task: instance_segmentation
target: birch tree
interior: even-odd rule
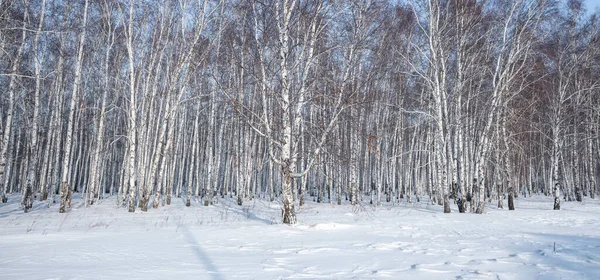
[[[99,189],[102,186],[99,180],[100,173],[98,169],[100,168],[102,159],[102,153],[104,146],[104,141],[106,121],[106,116],[110,86],[109,79],[110,62],[111,52],[115,42],[115,27],[112,21],[113,14],[111,4],[106,0],[101,3],[105,21],[103,33],[106,37],[106,44],[105,48],[103,70],[104,70],[102,98],[96,125],[96,135],[94,151],[92,157],[90,169],[89,188],[89,196],[87,202],[88,204],[92,205],[97,198]]]
[[[35,55],[34,59],[35,77],[34,108],[33,117],[32,119],[31,140],[29,148],[30,158],[30,162],[28,166],[26,188],[23,193],[22,204],[25,212],[32,208],[33,198],[34,186],[38,181],[36,177],[38,158],[38,139],[39,131],[38,124],[41,104],[40,95],[40,85],[41,81],[40,64],[41,57],[39,51],[39,37],[43,26],[46,1],[43,0],[39,20],[37,31],[35,35],[33,44]]]
[[[67,205],[70,205],[73,187],[68,181],[70,168],[72,168],[69,163],[71,159],[72,147],[71,148],[75,122],[74,117],[78,99],[78,92],[81,81],[82,64],[87,22],[88,0],[86,0],[85,3],[83,14],[82,30],[79,37],[79,43],[75,68],[75,75],[73,83],[73,88],[70,101],[69,114],[64,149],[65,151],[63,159],[61,180],[60,193],[61,202],[60,204],[59,213],[65,213],[66,211]]]
[[[2,139],[2,149],[0,152],[0,185],[0,194],[2,202],[7,202],[5,181],[4,178],[5,174],[4,174],[7,163],[7,156],[11,131],[13,124],[13,120],[15,101],[15,93],[18,81],[17,80],[19,75],[18,71],[26,42],[27,34],[28,8],[28,2],[24,1],[23,21],[22,23],[21,42],[12,63],[12,68],[10,74],[10,80],[8,88],[9,93],[8,102],[8,109],[6,112],[4,131]]]
[[[72,193],[80,193],[87,206],[114,194],[117,205],[149,212],[148,206],[203,203],[208,207],[218,199],[240,204],[253,199],[280,199],[283,223],[296,223],[295,209],[308,203],[328,201],[357,208],[369,198],[376,208],[417,202],[426,197],[441,211],[484,212],[486,202],[495,199],[502,208],[507,195],[509,208],[513,210],[518,195],[549,194],[557,204],[598,195],[598,156],[600,152],[598,87],[599,41],[598,14],[586,14],[580,1],[478,1],[474,0],[348,1],[311,0],[167,1],[88,1],[66,5],[59,1],[2,1],[0,12],[0,84],[4,91],[0,98],[0,190],[3,200],[17,192],[26,211],[36,192],[53,207],[56,188],[60,186],[61,212],[67,211]]]

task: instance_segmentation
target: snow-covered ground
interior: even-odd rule
[[[173,205],[129,214],[125,208],[116,208],[114,198],[107,199],[87,209],[80,198],[74,200],[73,209],[66,214],[59,214],[57,205],[48,208],[46,203],[36,202],[31,212],[26,214],[19,207],[19,196],[9,196],[9,203],[0,205],[0,279],[313,279],[600,279],[600,201],[588,199],[584,203],[563,202],[561,211],[553,211],[551,197],[518,198],[516,211],[498,210],[490,203],[485,215],[459,214],[454,207],[452,214],[443,214],[441,207],[424,202],[375,208],[367,204],[358,206],[309,203],[298,209],[298,225],[290,226],[280,224],[280,204],[259,200],[250,201],[239,207],[231,200],[221,200],[220,204],[207,207],[195,203],[187,209],[179,199]]]

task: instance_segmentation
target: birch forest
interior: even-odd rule
[[[563,201],[594,199],[600,192],[600,12],[588,11],[580,0],[75,0],[0,0],[0,195],[2,202],[19,197],[25,213],[35,204],[60,204],[60,213],[69,212],[73,195],[82,196],[87,207],[107,198],[124,211],[148,211],[174,203],[211,205],[228,198],[241,205],[255,199],[281,201],[282,223],[296,224],[296,212],[309,200],[321,203],[391,205],[427,200],[445,211],[483,213],[485,205],[514,210],[514,198],[539,194],[553,197],[554,204],[547,207],[558,211]]]

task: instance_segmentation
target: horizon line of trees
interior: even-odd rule
[[[35,197],[47,204],[60,203],[61,214],[68,210],[73,192],[82,192],[87,206],[110,195],[116,197],[116,203],[132,212],[172,203],[173,196],[184,199],[188,207],[195,199],[208,206],[224,196],[235,197],[239,205],[256,197],[282,200],[282,222],[296,223],[295,207],[302,206],[309,195],[317,202],[367,201],[376,205],[428,198],[449,213],[454,203],[459,212],[483,213],[487,201],[513,209],[515,196],[537,193],[554,196],[554,209],[559,211],[561,200],[593,199],[600,189],[600,12],[587,13],[581,0],[262,0],[70,0],[1,0],[0,11],[0,199],[6,203],[6,194],[21,193],[24,212],[31,208]]]

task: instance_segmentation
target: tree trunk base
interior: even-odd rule
[[[67,204],[67,208],[71,209],[71,204],[72,200],[73,190],[69,190],[67,194],[66,202]]]
[[[483,202],[480,202],[475,211],[476,214],[483,214],[485,206],[485,201],[481,201]]]
[[[33,208],[32,207],[33,201],[32,191],[32,187],[29,183],[28,186],[26,188],[22,203],[24,208],[24,212],[27,213],[29,209]]]
[[[94,202],[96,197],[98,197],[99,200],[99,197],[97,191],[98,190],[90,190],[89,197],[88,201],[89,205],[93,205]]]
[[[582,198],[581,189],[578,187],[576,187],[575,190],[575,195],[576,199],[578,202],[582,202]]]
[[[515,210],[514,201],[514,196],[512,191],[510,192],[509,193],[508,200],[508,204],[509,210]]]
[[[132,213],[135,212],[135,202],[133,197],[134,196],[130,197],[129,202],[129,206],[128,211]]]
[[[26,199],[24,207],[24,212],[27,213],[29,209],[32,209],[33,203],[33,198],[30,196]]]
[[[66,182],[64,182],[61,184],[60,191],[60,196],[61,201],[59,211],[59,213],[65,213],[67,208],[67,192],[68,186]]]
[[[296,223],[297,222],[294,208],[294,204],[291,202],[284,202],[284,207],[282,211],[283,221],[284,225],[285,224],[291,225]]]
[[[143,195],[142,198],[139,203],[141,204],[139,206],[141,211],[146,212],[148,211],[149,197],[148,197],[145,195]]]
[[[48,199],[48,192],[46,191],[44,191],[40,193],[40,201],[44,201]]]
[[[448,194],[444,195],[443,201],[444,207],[444,213],[451,213],[449,198]]]
[[[214,192],[213,190],[213,194],[210,200],[210,204],[215,205],[219,204],[218,196],[218,192],[215,190]]]
[[[27,213],[29,209],[33,208],[32,207],[33,201],[32,187],[31,184],[27,184],[23,198],[21,202],[24,208],[24,212]]]
[[[461,197],[462,198],[458,198],[457,203],[458,209],[460,214],[461,213],[465,213],[466,209],[466,201]]]

